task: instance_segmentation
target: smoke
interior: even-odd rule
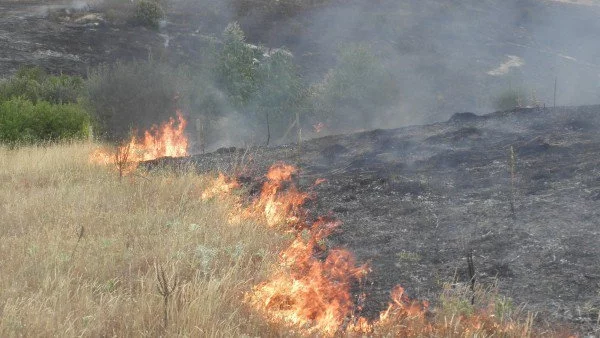
[[[219,65],[213,54],[203,51],[223,46],[223,32],[230,22],[239,21],[249,43],[260,55],[250,60],[258,65],[267,62],[271,51],[282,47],[290,50],[304,87],[292,85],[288,88],[305,96],[301,108],[301,127],[306,131],[322,121],[330,133],[377,128],[389,128],[447,120],[455,112],[487,113],[506,107],[498,103],[512,92],[519,93],[519,103],[523,105],[575,105],[594,104],[600,101],[600,46],[600,7],[570,4],[562,1],[527,0],[354,0],[348,1],[326,0],[317,1],[173,0],[168,5],[178,14],[169,16],[164,26],[160,28],[161,47],[181,63],[189,65],[192,73],[206,73]],[[203,133],[210,136],[206,149],[248,143],[264,143],[267,139],[266,112],[257,108],[259,99],[243,97],[245,92],[233,93],[211,75],[203,78],[200,85],[190,89],[196,101],[189,104],[187,111],[193,120],[209,116],[212,120]],[[270,115],[271,142],[276,142],[283,135],[292,135],[293,111],[281,103],[280,111],[289,115],[286,119]],[[379,71],[375,66],[364,67],[344,59],[343,51],[356,44],[368,49],[368,55],[359,54],[356,60],[371,60],[384,69],[380,78],[368,76]],[[187,48],[203,58],[187,59],[181,50]],[[282,89],[280,84],[266,87],[268,93]],[[291,101],[284,92],[272,100]],[[351,69],[338,69],[345,61]],[[185,39],[195,39],[195,44],[186,44]],[[304,137],[323,135],[303,133]],[[326,95],[315,90],[330,90]],[[395,92],[393,100],[386,97]],[[96,0],[105,3],[115,0]]]
[[[597,61],[600,49],[597,37],[600,32],[600,8],[540,0],[476,1],[409,0],[405,1],[347,1],[309,11],[286,21],[266,24],[262,17],[250,14],[244,18],[244,27],[253,32],[252,37],[277,46],[287,43],[294,53],[307,79],[315,81],[335,64],[340,45],[356,42],[368,43],[397,82],[400,89],[398,106],[372,114],[372,127],[388,127],[444,120],[454,112],[467,111],[486,113],[496,110],[494,101],[506,91],[518,88],[527,93],[527,105],[535,101],[541,104],[552,105],[554,101],[554,84],[557,79],[557,105],[577,105],[598,103],[600,91],[600,68]]]

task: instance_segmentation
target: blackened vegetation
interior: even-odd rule
[[[598,310],[600,306],[600,230],[598,226],[600,190],[600,105],[574,108],[523,109],[481,116],[460,114],[445,123],[326,137],[303,142],[299,166],[301,171],[298,180],[303,189],[314,191],[318,197],[308,204],[312,215],[329,215],[343,221],[342,232],[333,236],[331,245],[347,247],[355,253],[360,261],[370,262],[373,272],[363,287],[368,294],[364,312],[374,314],[386,305],[391,288],[397,283],[404,285],[412,297],[434,300],[444,282],[451,282],[456,275],[462,283],[470,283],[477,275],[477,283],[492,283],[496,277],[501,293],[514,299],[515,304],[527,303],[527,309],[540,313],[538,320],[551,323],[569,320],[583,333],[598,332]],[[271,164],[278,161],[297,163],[296,145],[252,149],[241,175],[254,178],[244,184],[250,186],[262,177]],[[245,150],[235,149],[166,162],[188,162],[203,172],[218,170],[232,173]],[[469,259],[476,264],[465,264],[465,247],[473,252]],[[328,181],[312,187],[318,177]],[[516,158],[511,169],[511,146]]]

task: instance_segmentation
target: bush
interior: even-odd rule
[[[44,101],[39,101],[35,103],[22,98],[15,98],[0,103],[0,142],[12,144],[21,143],[30,143],[40,141],[49,141],[75,139],[80,139],[89,137],[90,129],[90,118],[87,112],[78,104],[54,104]]]
[[[155,123],[166,120],[174,115],[178,105],[179,91],[183,76],[176,69],[152,59],[148,61],[118,62],[112,65],[102,65],[91,71],[85,89],[85,103],[98,121],[104,135],[107,139],[116,140],[129,136],[131,129],[145,130],[150,128]]]
[[[56,104],[65,103],[76,103],[82,91],[84,82],[82,78],[78,76],[69,76],[65,75],[55,76],[49,75],[37,66],[30,68],[21,68],[16,75],[4,81],[0,82],[0,101],[2,101],[17,97],[23,97],[33,102],[46,101]]]
[[[494,108],[499,111],[506,111],[521,107],[524,107],[528,105],[528,98],[526,90],[522,89],[509,89],[498,96],[494,101]]]
[[[141,24],[155,29],[159,28],[160,22],[165,17],[165,13],[160,3],[156,1],[152,0],[139,0],[136,5],[136,9],[135,16],[136,20]]]
[[[377,112],[391,107],[396,103],[399,92],[398,86],[394,79],[385,68],[375,54],[366,45],[352,44],[341,49],[338,64],[328,73],[323,81],[312,88],[312,94],[315,101],[315,109],[323,120],[329,120],[329,124],[344,126],[355,126],[369,127],[372,118]]]

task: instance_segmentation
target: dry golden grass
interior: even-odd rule
[[[121,180],[114,169],[88,164],[88,157],[95,144],[75,143],[62,145],[25,147],[14,150],[0,148],[0,336],[95,336],[178,336],[211,337],[299,335],[301,331],[268,323],[244,304],[244,296],[252,287],[277,271],[277,253],[290,241],[267,226],[244,220],[231,226],[228,221],[234,202],[233,196],[201,202],[201,193],[212,178],[189,173],[152,172],[145,177],[126,177]],[[478,287],[475,294],[479,306],[471,306],[472,292],[465,285],[446,289],[432,312],[413,315],[399,307],[389,312],[389,319],[375,324],[368,336],[451,337],[517,337],[538,336],[532,329],[533,318],[490,289]],[[166,306],[168,318],[165,326],[163,292],[176,284]],[[158,271],[164,271],[163,286],[159,287]],[[337,335],[363,336],[348,331]],[[550,330],[539,336],[557,336]]]
[[[261,320],[248,313],[242,305],[243,293],[264,276],[272,263],[282,238],[263,226],[248,222],[233,226],[227,224],[227,202],[201,202],[199,197],[206,179],[193,174],[152,173],[145,179],[136,177],[119,180],[117,174],[105,168],[89,165],[87,159],[93,144],[68,144],[67,145],[28,147],[12,150],[0,147],[0,332],[0,336],[221,336],[258,335],[266,330]],[[178,277],[179,284],[169,302],[167,327],[163,328],[163,299],[157,290],[156,263],[164,268],[167,277],[173,281],[172,273]],[[78,240],[82,228],[84,236]]]

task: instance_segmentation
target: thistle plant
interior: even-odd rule
[[[511,144],[509,151],[509,163],[510,185],[510,195],[509,199],[511,215],[513,219],[516,219],[515,205],[516,173],[516,154],[513,146]]]
[[[156,263],[155,267],[157,282],[157,288],[158,292],[163,298],[163,329],[167,330],[166,329],[168,325],[168,304],[171,297],[174,292],[177,288],[179,284],[179,280],[174,274],[170,277],[167,277],[164,270],[162,266]]]

